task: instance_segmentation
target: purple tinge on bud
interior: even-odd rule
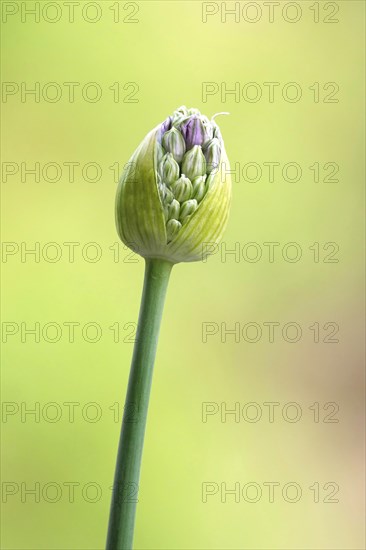
[[[162,132],[163,134],[171,128],[172,121],[172,117],[170,116],[161,124]]]
[[[170,116],[161,124],[160,129],[157,133],[157,139],[160,144],[161,144],[163,135],[171,128],[172,124],[172,117]]]
[[[182,123],[180,127],[180,130],[185,140],[187,150],[189,150],[196,145],[200,145],[201,146],[207,142],[210,138],[207,129],[199,115],[192,115]]]

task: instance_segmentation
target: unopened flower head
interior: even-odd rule
[[[204,243],[217,243],[221,238],[227,222],[231,196],[230,168],[220,131],[215,121],[204,116],[196,109],[188,109],[183,106],[178,109],[169,117],[148,134],[134,153],[120,179],[116,200],[116,221],[119,234],[123,242],[144,257],[165,259],[173,263],[203,260],[202,251],[213,247],[203,247]]]

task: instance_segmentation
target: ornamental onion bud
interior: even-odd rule
[[[173,127],[163,135],[162,142],[164,149],[172,154],[177,163],[181,163],[181,162],[186,151],[186,145],[183,137],[181,133],[174,127]]]
[[[198,204],[196,200],[195,199],[191,199],[184,202],[180,210],[179,219],[182,223],[185,223],[187,217],[191,215],[192,215],[197,208]]]
[[[221,147],[218,138],[213,138],[207,145],[205,149],[204,154],[206,160],[207,166],[207,172],[208,174],[217,169],[218,169],[220,161],[221,153]]]
[[[172,184],[179,176],[179,167],[177,163],[174,159],[172,153],[167,153],[162,159],[160,165],[160,173],[164,183],[168,184]]]
[[[171,188],[174,194],[174,198],[181,203],[187,200],[191,197],[192,191],[192,185],[190,180],[183,174],[177,181],[172,184]]]
[[[157,162],[159,163],[161,162],[163,158],[165,153],[163,148],[159,142],[158,141],[156,145],[157,151]]]
[[[170,240],[171,241],[178,232],[182,226],[180,222],[175,219],[172,219],[168,221],[166,226],[167,230],[168,240]]]
[[[192,198],[196,199],[197,202],[200,202],[204,196],[206,191],[205,187],[205,183],[207,176],[205,175],[203,176],[199,176],[194,179],[192,183]]]
[[[182,165],[182,171],[191,181],[198,176],[203,176],[206,172],[206,161],[201,148],[199,145],[196,145],[186,153],[183,158]]]
[[[147,135],[135,152],[126,166],[119,183],[116,200],[116,219],[117,229],[123,242],[145,258],[160,258],[175,263],[183,261],[197,261],[203,259],[202,250],[213,247],[203,247],[204,243],[216,243],[220,240],[227,222],[231,195],[230,169],[221,134],[215,121],[210,120],[196,109],[188,109],[182,106]],[[217,164],[217,170],[210,170],[213,163]]]
[[[197,145],[203,146],[205,143],[211,139],[213,135],[213,131],[211,126],[206,118],[201,115],[194,114],[194,115],[189,117],[182,122],[179,129],[185,141],[187,149],[188,150]]]
[[[179,217],[180,207],[180,203],[175,199],[173,199],[173,200],[169,206],[168,209],[168,219],[178,219]]]

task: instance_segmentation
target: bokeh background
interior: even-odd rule
[[[119,431],[143,277],[143,261],[118,244],[114,223],[114,200],[117,174],[146,133],[181,104],[197,107],[208,115],[227,110],[232,115],[218,118],[230,160],[241,172],[234,178],[231,216],[222,247],[206,263],[180,264],[172,271],[154,376],[145,445],[135,538],[136,549],[364,549],[363,295],[364,3],[360,1],[279,3],[271,23],[266,2],[240,3],[240,19],[224,14],[225,4],[171,1],[78,2],[72,19],[66,3],[2,2],[3,158],[2,266],[3,278],[2,456],[2,549],[100,549],[104,547]],[[256,102],[220,93],[238,86],[241,93],[248,82],[255,82],[264,95]],[[281,168],[293,161],[303,170],[299,181],[285,181]],[[281,333],[288,322],[301,326],[301,339],[291,344]],[[295,81],[303,96],[296,103],[282,97],[283,86]],[[285,261],[281,251],[294,241],[302,252],[298,262]],[[215,83],[216,94],[202,97],[204,82]],[[257,343],[253,342],[256,324],[244,336],[247,323],[256,323],[262,328]],[[281,163],[271,182],[265,163]],[[270,102],[265,82],[277,82],[274,99]],[[263,256],[256,262],[249,261],[256,252],[246,244],[255,242]],[[274,261],[269,261],[267,242],[277,242]],[[246,163],[258,163],[263,175],[257,179]],[[278,323],[273,342],[269,340],[267,322]],[[74,102],[69,102],[67,82],[76,82]],[[267,402],[277,403],[273,423],[269,419]],[[99,101],[92,102],[94,87],[92,81],[103,91]],[[25,332],[39,322],[40,338]],[[23,92],[40,85],[39,99]],[[268,482],[279,484],[270,503]],[[213,494],[203,500],[202,491],[208,481]],[[69,323],[76,323],[74,341],[69,342]],[[40,177],[24,172],[39,163]],[[215,412],[203,421],[204,402]],[[23,8],[40,10],[39,22]],[[77,243],[72,263],[67,243]],[[214,333],[203,342],[206,322]],[[39,258],[23,252],[39,246]],[[61,97],[53,103],[49,98],[61,88]],[[223,333],[237,326],[239,337]],[[66,163],[76,163],[73,179]],[[203,22],[203,10],[215,11]],[[314,176],[314,163],[319,163],[319,178]],[[239,496],[224,492],[237,487]],[[236,408],[240,416],[224,414]],[[292,324],[287,339],[295,338]],[[224,253],[235,248],[240,256]],[[313,339],[319,325],[319,343]],[[319,101],[313,98],[319,85]]]

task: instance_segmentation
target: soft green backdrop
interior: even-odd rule
[[[90,20],[96,13],[87,1],[76,6],[73,24],[63,1],[41,13],[40,22],[20,10],[35,3],[3,2],[2,75],[8,89],[58,83],[63,93],[56,103],[16,93],[3,97],[3,164],[6,173],[19,168],[15,175],[3,176],[3,240],[13,255],[3,256],[3,324],[3,331],[15,330],[3,346],[2,395],[5,411],[2,426],[3,549],[103,549],[119,430],[115,403],[123,404],[132,348],[127,339],[137,318],[144,264],[121,247],[119,262],[114,262],[117,238],[114,225],[115,178],[110,166],[124,163],[147,132],[180,104],[197,107],[209,115],[228,110],[232,116],[219,119],[231,163],[260,163],[264,173],[258,182],[234,181],[232,212],[224,242],[228,250],[256,241],[264,254],[256,263],[218,253],[206,263],[179,265],[172,272],[157,358],[145,446],[135,541],[136,549],[363,549],[363,408],[362,243],[364,134],[363,75],[364,3],[357,1],[330,3],[297,2],[303,14],[296,24],[285,21],[282,1],[271,24],[265,4],[258,2],[246,12],[251,19],[260,7],[263,16],[254,24],[228,15],[226,23],[219,12],[202,22],[202,2],[160,1],[119,2],[119,23],[112,22],[118,2],[95,2],[103,14],[95,24],[82,19],[82,7]],[[230,336],[223,343],[220,331],[202,343],[202,323],[242,327],[249,322],[260,323],[264,334],[256,344]],[[202,101],[202,82],[216,82],[222,89],[257,81],[264,93],[256,103],[217,94]],[[221,412],[255,402],[264,416],[256,423],[216,413],[202,422],[202,402],[215,402]],[[298,162],[303,173],[299,182],[285,182],[279,171],[271,183],[263,162]],[[228,494],[226,504],[219,484],[242,489],[248,481],[260,484],[263,497],[256,503]],[[52,169],[36,183],[33,175],[21,179],[21,162],[30,167],[55,162],[63,168],[59,180],[51,183]],[[21,322],[29,327],[55,322],[63,329],[59,341],[51,343],[53,327],[37,344],[33,335],[22,334]],[[323,181],[330,168],[314,183],[313,163],[340,165],[336,183]],[[289,321],[300,324],[303,338],[297,343],[285,342],[279,330]],[[303,256],[296,264],[282,260],[281,249],[289,242],[298,242]],[[297,503],[286,502],[280,491],[287,482],[298,482],[303,494]],[[281,90],[288,81],[300,84],[303,98],[294,103],[282,99]],[[96,82],[102,89],[101,100],[90,104],[80,93],[87,82]],[[103,255],[95,264],[82,258],[81,248],[90,241],[98,244]],[[293,423],[284,420],[280,411],[291,401],[301,406],[302,418]],[[98,322],[103,336],[93,344],[82,338],[81,327]],[[92,170],[84,178],[80,168],[89,162],[98,163],[102,171],[99,181],[91,182]],[[324,243],[338,243],[337,262],[325,263]],[[51,257],[55,250],[42,248],[49,242],[58,243],[61,259],[53,263],[42,258],[42,250]],[[201,490],[204,482],[216,483],[218,492],[202,503]],[[322,342],[334,325],[322,328],[326,322],[339,324],[338,343]],[[328,82],[338,83],[337,103],[322,101],[333,88],[321,89]],[[41,246],[40,262],[29,255],[22,261],[21,248]],[[329,401],[340,406],[333,423],[322,422],[335,406],[322,410]],[[265,322],[282,324],[270,344]],[[265,242],[278,242],[274,262],[269,262]],[[70,262],[65,242],[78,242],[74,263]],[[135,103],[122,102],[136,87],[122,88],[133,81],[138,87]],[[70,104],[65,82],[80,82]],[[265,482],[280,483],[271,504]],[[267,402],[279,402],[273,422],[269,422]],[[280,82],[270,103],[265,82]],[[70,343],[66,322],[76,322],[74,342]],[[333,490],[338,483],[337,503],[322,502]],[[69,179],[66,163],[77,162],[74,181]],[[67,402],[77,402],[74,421],[70,423]],[[314,332],[308,327],[320,323],[320,343],[314,343]],[[110,86],[119,81],[120,101],[116,103]],[[314,103],[314,92],[308,88],[319,81],[320,101]],[[119,323],[120,343],[115,343],[111,325]],[[320,422],[314,422],[313,403],[320,403]],[[313,483],[320,485],[320,503],[314,503]],[[41,418],[20,413],[39,406]],[[320,262],[314,262],[313,243],[320,245]],[[40,499],[26,493],[39,483]],[[93,486],[99,488],[101,499],[93,503]],[[74,502],[69,502],[69,486],[75,484]],[[90,422],[97,409],[102,415],[98,422]],[[324,18],[340,19],[338,23],[325,23]],[[56,423],[49,420],[56,413],[62,416]],[[222,3],[209,3],[212,11]],[[285,16],[294,18],[291,6]],[[319,23],[313,20],[319,6]]]

